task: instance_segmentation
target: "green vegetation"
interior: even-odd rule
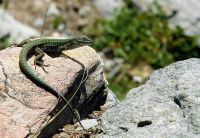
[[[57,29],[60,24],[65,22],[64,21],[64,20],[62,16],[60,15],[58,15],[54,17],[53,20],[53,28],[56,29]]]
[[[99,50],[106,48],[112,49],[113,57],[118,57],[123,58],[125,62],[123,66],[129,66],[120,69],[119,77],[121,73],[123,77],[119,81],[118,76],[110,80],[110,87],[119,97],[121,99],[125,96],[127,91],[131,88],[139,84],[134,83],[131,77],[127,73],[131,69],[139,62],[144,62],[150,65],[154,68],[158,68],[163,67],[173,62],[180,60],[186,59],[192,57],[200,57],[198,53],[199,49],[197,43],[197,38],[194,36],[188,36],[184,35],[184,30],[180,27],[170,28],[169,26],[168,19],[171,17],[166,15],[158,4],[154,3],[154,13],[149,7],[149,10],[145,12],[141,12],[133,6],[131,0],[126,0],[126,6],[123,8],[116,11],[116,14],[112,20],[101,19],[97,19],[94,24],[93,27],[82,31],[95,40],[93,47]],[[157,11],[155,13],[155,6]]]
[[[0,50],[4,49],[8,47],[9,47],[9,42],[8,41],[9,37],[7,36],[0,38]]]

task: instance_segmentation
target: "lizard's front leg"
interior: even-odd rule
[[[44,54],[43,50],[38,47],[37,48],[36,46],[35,51],[36,56],[34,60],[35,69],[36,69],[36,65],[40,66],[44,71],[44,72],[48,73],[44,68],[44,66],[48,66],[47,67],[50,65],[44,65],[44,62],[42,58],[43,58],[45,54]]]

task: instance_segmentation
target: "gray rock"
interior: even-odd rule
[[[118,99],[114,93],[109,89],[108,88],[108,93],[105,104],[102,106],[101,105],[101,109],[106,110],[111,108],[119,104],[120,103]]]
[[[100,13],[101,15],[107,18],[112,18],[114,13],[114,10],[117,8],[119,8],[123,6],[123,1],[121,0],[108,0],[110,1],[106,0],[93,0],[93,2],[97,9]]]
[[[98,137],[111,138],[120,138],[122,137],[131,138],[195,138],[200,137],[200,84],[200,59],[191,58],[187,60],[178,62],[170,65],[162,69],[157,70],[152,74],[147,82],[143,85],[137,88],[132,89],[127,96],[123,102],[106,111],[101,118],[101,125],[106,133],[98,135]]]
[[[38,18],[33,21],[33,25],[36,27],[41,27],[44,23],[44,19]]]
[[[0,9],[0,37],[7,35],[11,36],[9,38],[9,42],[12,43],[17,43],[25,39],[32,37],[39,36],[39,32],[34,29],[15,20],[10,14],[6,12],[2,9]]]
[[[189,35],[193,35],[195,34],[199,35],[200,33],[200,21],[199,23],[200,16],[199,12],[196,12],[200,10],[200,5],[199,1],[195,0],[189,0],[191,1],[185,0],[157,0],[157,1],[163,8],[168,14],[171,14],[173,10],[174,10],[178,11],[177,15],[170,20],[172,21],[170,21],[172,25],[179,25],[186,29],[185,33]],[[141,9],[146,10],[147,8],[154,0],[134,0],[132,1],[141,8]]]
[[[49,7],[47,13],[48,16],[55,16],[60,14],[60,12],[57,7],[56,3],[52,2]]]
[[[84,119],[86,120],[81,120],[81,124],[83,125],[84,129],[89,130],[88,129],[96,127],[99,123],[97,120],[98,119]],[[80,125],[80,124],[77,123],[78,127],[76,130],[77,131],[83,130],[83,129]]]

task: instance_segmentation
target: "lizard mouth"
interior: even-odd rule
[[[93,43],[93,40],[89,38],[86,38],[88,39],[84,42],[89,43]]]

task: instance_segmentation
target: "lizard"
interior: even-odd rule
[[[83,129],[85,128],[81,124],[79,115],[77,112],[79,111],[74,110],[69,102],[64,96],[64,95],[50,85],[36,74],[34,70],[30,67],[28,66],[27,61],[30,54],[35,52],[38,55],[35,57],[34,64],[36,67],[36,64],[42,67],[42,68],[46,73],[43,66],[44,66],[42,58],[44,56],[44,52],[51,52],[62,53],[63,50],[68,50],[80,47],[85,45],[90,44],[93,42],[92,40],[86,37],[74,37],[76,38],[64,39],[42,38],[34,39],[33,40],[29,39],[25,40],[18,44],[17,45],[18,47],[22,47],[22,49],[20,52],[19,59],[19,63],[21,71],[33,82],[37,84],[41,87],[52,93],[52,94],[66,102],[74,116],[78,121]]]

